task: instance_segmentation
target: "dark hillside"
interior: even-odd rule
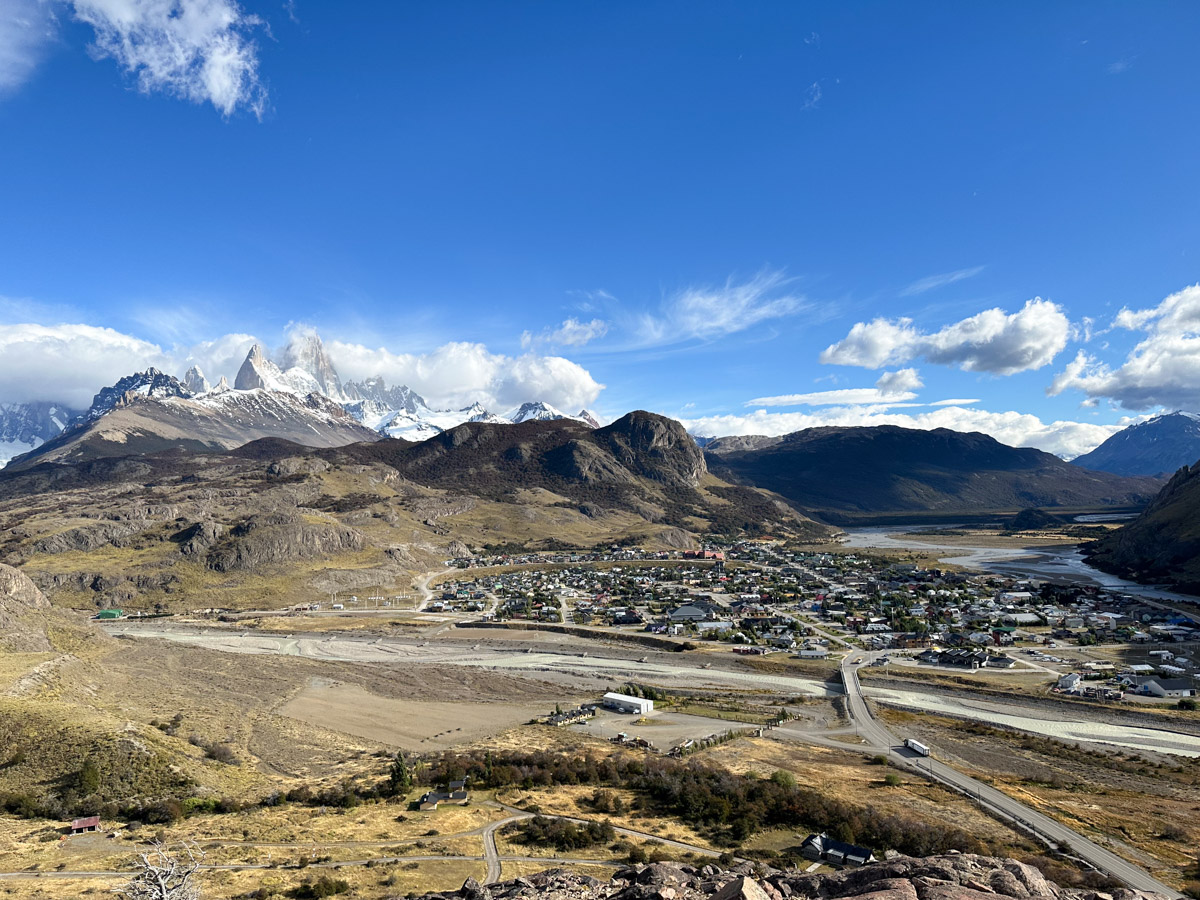
[[[1132,506],[1147,502],[1160,484],[1151,478],[1128,478],[1079,468],[1041,450],[1009,447],[981,433],[963,433],[942,429],[927,431],[880,426],[855,428],[815,428],[787,435],[778,443],[759,449],[707,454],[708,463],[715,475],[777,492],[801,508],[814,510],[833,521],[843,521],[857,514],[905,512],[978,513],[1040,507]]]

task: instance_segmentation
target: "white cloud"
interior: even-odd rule
[[[902,401],[914,400],[917,395],[911,392],[893,392],[883,391],[876,388],[852,388],[808,393],[761,397],[747,401],[745,405],[778,406],[837,406],[860,405],[903,405]]]
[[[691,433],[703,436],[721,436],[754,434],[781,435],[808,428],[824,426],[866,426],[889,425],[926,430],[945,428],[965,432],[983,432],[1010,446],[1038,448],[1069,459],[1089,451],[1123,427],[1125,423],[1107,426],[1069,421],[1044,422],[1034,415],[1015,412],[992,412],[954,406],[916,414],[890,412],[873,407],[848,407],[824,409],[815,413],[773,412],[763,409],[740,415],[721,415],[681,420]]]
[[[1200,284],[1187,287],[1164,299],[1158,306],[1140,310],[1122,309],[1113,320],[1114,327],[1145,332],[1146,336],[1135,346],[1121,365],[1115,369],[1082,350],[1055,378],[1047,392],[1054,396],[1070,388],[1081,391],[1090,399],[1107,398],[1130,410],[1144,410],[1159,406],[1192,410],[1200,409]]]
[[[0,400],[7,402],[23,402],[43,400],[65,403],[75,408],[86,408],[99,389],[132,372],[152,365],[165,370],[173,366],[170,358],[159,346],[111,329],[77,324],[46,326],[31,324],[0,325],[0,358],[5,362],[0,368]]]
[[[806,89],[801,107],[801,111],[806,111],[813,110],[818,108],[822,97],[822,90],[820,81],[814,82]]]
[[[136,79],[142,93],[162,92],[197,103],[209,102],[226,117],[243,108],[262,118],[267,92],[259,79],[257,46],[249,36],[252,29],[263,24],[257,17],[246,14],[234,0],[72,0],[76,18],[95,29],[94,55],[112,58]]]
[[[384,348],[368,348],[361,345],[332,341],[327,343],[328,354],[343,380],[359,380],[380,375],[390,384],[407,384],[436,406],[459,408],[478,401],[493,411],[501,412],[524,401],[540,399],[571,413],[592,404],[603,388],[586,369],[565,358],[528,353],[515,357],[492,353],[481,343],[452,342],[425,354],[396,354]]]
[[[1027,302],[1021,310],[1009,314],[998,308],[987,310],[931,333],[922,332],[907,318],[891,320],[882,318],[854,324],[845,339],[829,346],[820,356],[821,363],[878,368],[922,358],[937,364],[956,365],[965,370],[1007,375],[1043,367],[1048,364],[1064,349],[1071,331],[1071,324],[1061,308],[1052,302],[1036,298]]]
[[[0,95],[13,90],[26,82],[39,62],[46,44],[53,39],[56,27],[51,8],[40,0],[6,0],[0,7]]]
[[[925,386],[916,369],[912,368],[907,368],[891,372],[885,372],[876,380],[875,387],[886,394],[903,393],[913,391]]]
[[[584,323],[572,317],[567,319],[556,329],[548,329],[537,336],[526,330],[521,337],[521,344],[524,349],[528,349],[539,344],[558,346],[582,347],[591,341],[602,337],[607,334],[609,328],[608,323],[600,319],[596,318]]]
[[[729,334],[745,330],[765,321],[790,315],[810,306],[804,298],[785,291],[790,281],[783,272],[766,270],[745,283],[735,283],[731,278],[722,286],[689,287],[668,299],[657,313],[645,313],[637,317],[631,324],[636,333],[636,345],[645,347],[675,344],[695,340],[710,340]]]
[[[952,406],[967,406],[981,402],[979,398],[952,398],[933,402],[928,405],[935,407]]]
[[[977,266],[933,275],[916,280],[900,291],[900,297],[914,296],[976,276],[984,270],[985,266]]]
[[[71,8],[76,19],[93,27],[95,38],[90,50],[95,58],[111,58],[132,75],[143,93],[161,92],[197,103],[210,103],[227,117],[244,108],[261,118],[268,94],[259,77],[258,49],[250,33],[265,22],[256,16],[245,13],[235,0],[6,0],[0,7],[0,94],[24,84],[40,60],[44,46],[56,36],[55,7]]]
[[[196,364],[214,385],[223,374],[232,383],[251,346],[262,341],[250,334],[229,334],[188,346],[164,347],[112,329],[79,324],[44,325],[0,324],[0,402],[54,401],[86,409],[97,391],[127,375],[153,366],[177,377]],[[326,345],[329,355],[344,381],[381,375],[391,384],[406,383],[436,405],[459,407],[478,401],[498,413],[527,400],[543,400],[570,412],[592,404],[603,388],[582,366],[561,357],[527,353],[514,357],[492,353],[482,344],[450,343],[426,354],[395,354],[384,348],[373,349],[332,340]],[[303,325],[289,328],[292,337],[303,331]]]

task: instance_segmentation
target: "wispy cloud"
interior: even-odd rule
[[[1124,73],[1131,69],[1137,57],[1136,55],[1130,55],[1117,60],[1109,64],[1106,68],[1107,73],[1111,75],[1119,75]]]
[[[0,96],[17,88],[26,82],[39,62],[45,47],[53,39],[56,29],[56,23],[50,6],[39,0],[6,0],[0,7]]]
[[[984,270],[985,266],[980,265],[925,277],[913,282],[900,291],[900,297],[914,296],[976,276]]]
[[[815,81],[805,90],[804,97],[801,107],[801,111],[806,111],[813,110],[818,108],[822,97],[822,89],[819,81]]]
[[[246,14],[234,0],[73,0],[75,16],[95,29],[94,55],[112,58],[135,78],[142,93],[161,92],[197,103],[210,103],[226,117],[244,108],[261,118],[266,105],[266,90],[260,81],[257,47],[251,36],[254,29],[265,24],[259,17]]]
[[[571,316],[556,328],[546,330],[538,335],[526,330],[521,336],[521,346],[526,349],[540,345],[581,347],[593,340],[603,337],[610,330],[607,321],[595,318],[585,323]]]
[[[928,405],[935,407],[958,406],[966,406],[976,404],[982,401],[977,398],[952,398],[933,402]]]
[[[745,405],[769,407],[786,406],[848,406],[871,405],[901,405],[916,398],[916,394],[910,391],[892,392],[881,390],[877,388],[851,388],[817,392],[761,397],[746,401]]]
[[[93,27],[95,40],[88,49],[96,59],[111,58],[135,79],[142,93],[163,93],[197,103],[209,103],[226,117],[245,109],[262,118],[268,96],[259,74],[258,49],[252,34],[266,22],[244,11],[235,0],[4,0],[0,6],[0,93],[13,90],[28,80],[41,58],[44,47],[57,36],[56,7],[71,11],[77,20]]]
[[[734,333],[744,331],[769,320],[782,318],[810,308],[812,304],[803,296],[787,290],[795,281],[779,270],[764,270],[750,280],[739,282],[729,279],[723,285],[689,287],[667,298],[658,310],[634,316],[626,325],[635,335],[633,347],[640,348],[668,346],[695,341],[708,341]]]

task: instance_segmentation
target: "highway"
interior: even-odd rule
[[[872,715],[862,692],[856,661],[868,662],[873,654],[862,652],[851,652],[841,662],[841,671],[847,702],[847,712],[856,725],[858,735],[874,748],[886,754],[891,763],[944,784],[973,798],[984,808],[1001,819],[1006,820],[1068,852],[1134,889],[1159,893],[1172,898],[1182,897],[1180,893],[1154,878],[1144,870],[1100,846],[1074,830],[1001,792],[930,757],[920,756],[906,749],[901,741]]]

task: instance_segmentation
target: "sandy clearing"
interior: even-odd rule
[[[299,693],[277,709],[277,714],[329,729],[410,750],[443,750],[455,745],[480,739],[550,712],[544,705],[532,704],[458,701],[442,702],[391,699],[374,694],[359,686],[314,677]]]

